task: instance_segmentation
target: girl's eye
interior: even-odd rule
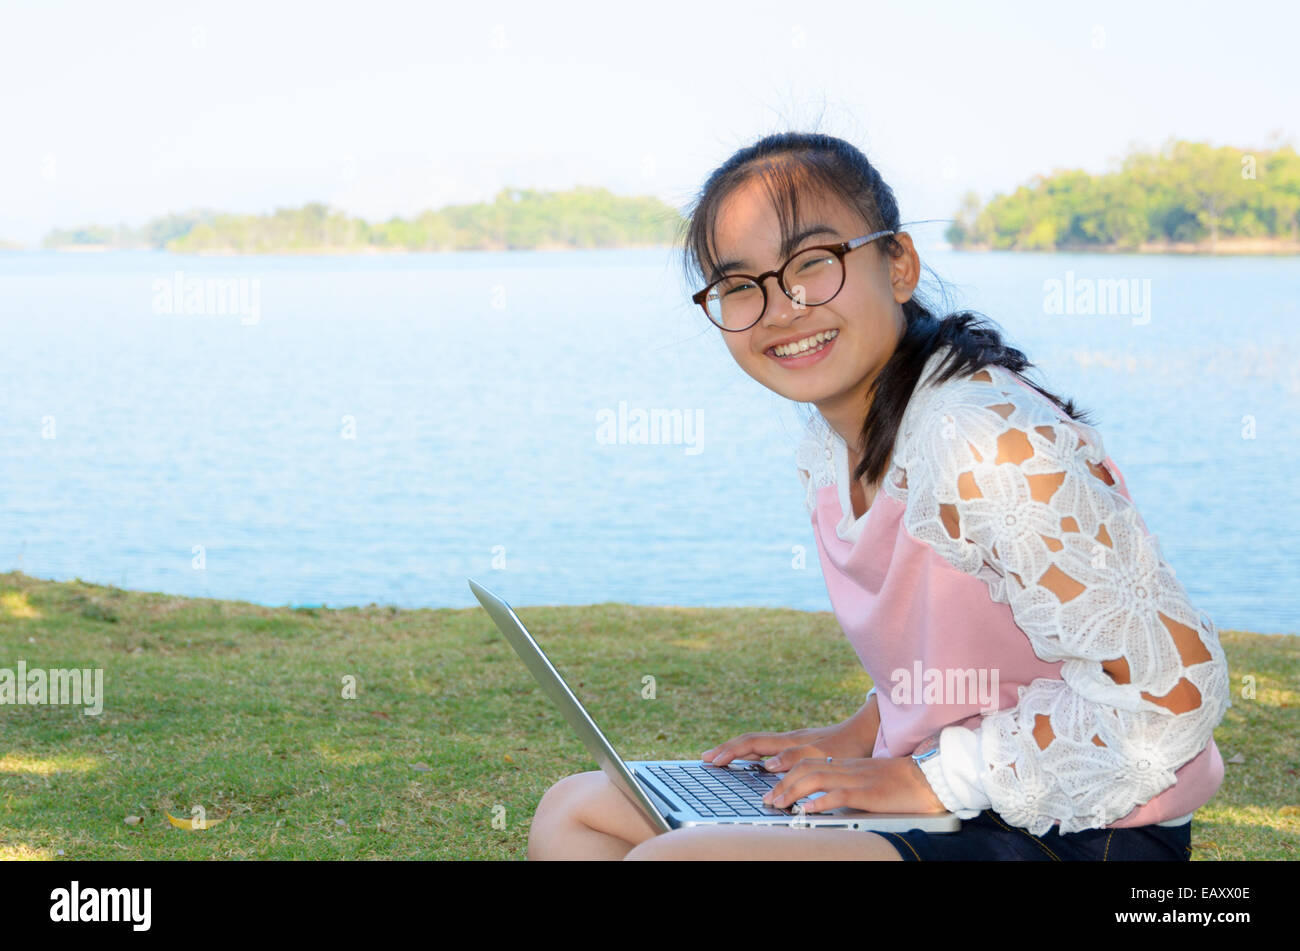
[[[750,281],[743,281],[730,286],[724,286],[722,289],[723,294],[725,295],[752,289],[754,286]]]

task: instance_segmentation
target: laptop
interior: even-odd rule
[[[760,801],[785,773],[769,773],[759,761],[735,760],[723,768],[698,760],[674,761],[623,761],[508,604],[474,580],[467,579],[473,593],[610,780],[661,833],[688,826],[727,824],[903,832],[913,828],[936,833],[956,832],[962,821],[952,813],[893,813],[860,811],[842,807],[822,812],[807,812],[805,807],[826,793],[817,792],[784,808],[771,807]]]

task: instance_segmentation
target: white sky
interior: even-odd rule
[[[1294,55],[1300,5],[1285,2],[1248,4],[1099,2],[1084,4],[926,2],[677,3],[278,3],[0,2],[0,238],[36,244],[54,226],[130,223],[197,206],[252,213],[319,199],[370,219],[488,198],[504,185],[545,188],[598,184],[624,194],[655,194],[681,208],[717,164],[759,135],[822,119],[821,130],[855,141],[895,188],[904,220],[950,216],[968,187],[986,197],[1062,166],[1103,172],[1132,146],[1155,148],[1171,136],[1249,147],[1297,141],[1300,95]]]

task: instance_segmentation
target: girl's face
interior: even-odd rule
[[[766,278],[767,306],[759,322],[744,332],[720,332],[738,365],[753,379],[792,401],[814,403],[841,435],[861,429],[867,387],[894,351],[906,323],[901,304],[910,298],[919,277],[919,263],[909,235],[895,235],[908,252],[892,260],[882,249],[882,237],[845,255],[845,281],[839,293],[824,305],[799,307],[782,292],[775,277]],[[739,262],[725,271],[755,274],[782,266],[780,223],[761,182],[752,179],[729,196],[719,208],[714,252],[716,261]],[[796,233],[803,236],[791,251],[854,239],[873,232],[853,209],[819,195],[802,195]],[[778,357],[772,347],[829,331],[836,334],[817,351],[792,358]]]

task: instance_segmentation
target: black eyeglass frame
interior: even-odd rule
[[[763,319],[768,301],[765,282],[768,277],[775,276],[782,291],[790,300],[796,300],[785,283],[784,272],[796,259],[810,251],[827,251],[836,255],[841,267],[841,283],[827,299],[816,304],[798,304],[803,307],[820,306],[830,302],[842,289],[847,277],[847,269],[843,260],[846,254],[881,237],[896,234],[891,228],[837,244],[806,247],[796,252],[776,270],[769,270],[758,276],[741,273],[734,273],[723,275],[690,298],[704,310],[709,322],[723,331],[737,333],[747,331]],[[748,278],[753,281],[763,296],[763,305],[756,319],[749,326],[734,329],[723,326],[713,319],[705,303],[708,293],[718,284],[739,277]]]

